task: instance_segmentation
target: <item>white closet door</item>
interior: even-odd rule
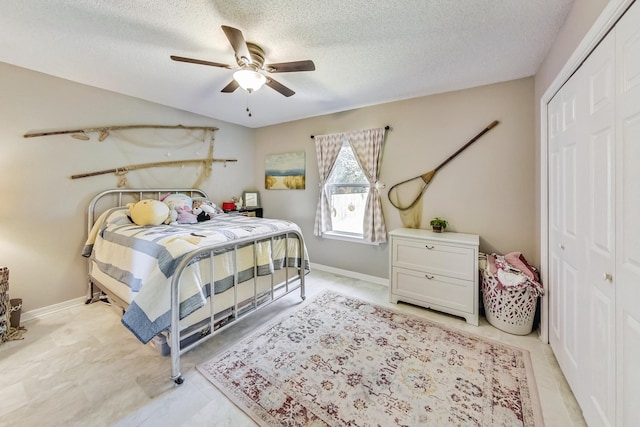
[[[578,319],[580,303],[579,289],[582,246],[578,233],[579,222],[578,213],[578,179],[577,110],[579,93],[577,79],[569,79],[549,104],[549,219],[549,278],[550,282],[549,309],[549,334],[550,342],[562,371],[575,393],[579,390],[578,383],[580,379],[579,369],[581,353],[577,344],[581,327]]]
[[[615,29],[600,44],[581,67],[581,84],[587,97],[579,107],[579,144],[583,145],[580,150],[586,157],[580,169],[586,172],[580,179],[586,185],[581,191],[587,202],[583,214],[586,218],[586,227],[584,231],[586,260],[583,286],[586,303],[582,310],[588,314],[585,324],[578,328],[579,342],[585,344],[583,373],[584,393],[581,404],[585,418],[590,426],[615,426],[616,401],[615,396],[615,288],[612,282],[615,265],[615,109]]]
[[[637,3],[626,13],[616,26],[617,85],[616,112],[617,165],[616,170],[616,194],[618,210],[616,216],[616,275],[613,280],[617,291],[616,299],[617,309],[617,425],[630,426],[637,426],[640,421],[640,7]]]

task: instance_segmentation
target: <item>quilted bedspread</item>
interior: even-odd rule
[[[95,223],[84,247],[82,255],[91,259],[91,273],[107,275],[131,288],[132,300],[122,319],[122,323],[144,344],[160,332],[169,328],[171,320],[171,278],[181,260],[194,250],[205,247],[215,247],[214,275],[214,294],[223,292],[234,285],[234,265],[238,264],[238,283],[250,279],[254,276],[254,259],[257,260],[257,275],[266,275],[285,266],[302,267],[302,255],[296,234],[289,234],[287,239],[281,238],[267,239],[258,243],[254,254],[253,245],[239,247],[236,258],[233,252],[222,247],[230,242],[250,236],[256,237],[279,231],[301,231],[297,224],[288,221],[222,214],[206,221],[195,224],[148,226],[137,226],[128,218],[126,209],[116,208],[103,213]],[[203,306],[211,292],[209,260],[194,261],[185,270],[181,279],[180,312],[181,319]],[[310,269],[304,248],[305,272]]]

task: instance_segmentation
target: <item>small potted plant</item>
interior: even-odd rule
[[[439,233],[445,230],[448,224],[446,220],[436,217],[430,221],[430,225],[431,225],[433,231]]]

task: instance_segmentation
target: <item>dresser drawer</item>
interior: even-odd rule
[[[409,239],[401,239],[393,238],[392,257],[392,266],[422,271],[427,272],[432,274],[473,281],[476,273],[474,270],[476,253],[473,248],[461,246],[457,246],[425,240],[421,241]]]
[[[446,307],[457,311],[469,313],[474,313],[474,298],[477,298],[474,289],[474,281],[461,280],[449,277],[432,274],[401,268],[394,267],[392,270],[392,286],[391,293],[399,300],[403,300],[403,296],[413,300],[421,301],[426,306],[433,304],[437,306]]]

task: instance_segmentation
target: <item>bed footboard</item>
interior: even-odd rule
[[[169,339],[171,352],[171,379],[177,384],[183,384],[183,379],[180,367],[180,359],[181,355],[211,338],[219,332],[234,324],[238,320],[260,309],[298,289],[302,300],[306,299],[305,292],[305,267],[307,263],[303,235],[295,230],[286,232],[275,232],[268,235],[237,240],[231,244],[200,249],[183,258],[177,267],[171,282],[171,326]],[[258,290],[258,279],[257,262],[254,262],[253,283],[253,294],[247,308],[246,300],[240,301],[237,290],[238,278],[238,268],[234,269],[233,305],[229,321],[216,328],[214,305],[215,294],[211,291],[210,302],[210,316],[208,322],[208,333],[194,343],[181,347],[180,312],[179,307],[182,276],[188,266],[196,260],[202,263],[202,258],[207,258],[210,271],[208,277],[215,277],[215,271],[214,254],[223,248],[232,250],[234,255],[234,262],[237,267],[238,249],[249,244],[253,245],[254,258],[257,260],[256,244],[269,240],[273,243],[276,239],[285,239],[285,263],[284,267],[285,275],[284,283],[276,282],[271,274],[271,285],[267,293]],[[289,240],[292,237],[298,240],[298,251],[299,265],[289,265],[293,258],[289,256]],[[295,267],[297,272],[296,276],[289,277],[290,267]],[[241,310],[239,305],[242,301],[245,307]]]

